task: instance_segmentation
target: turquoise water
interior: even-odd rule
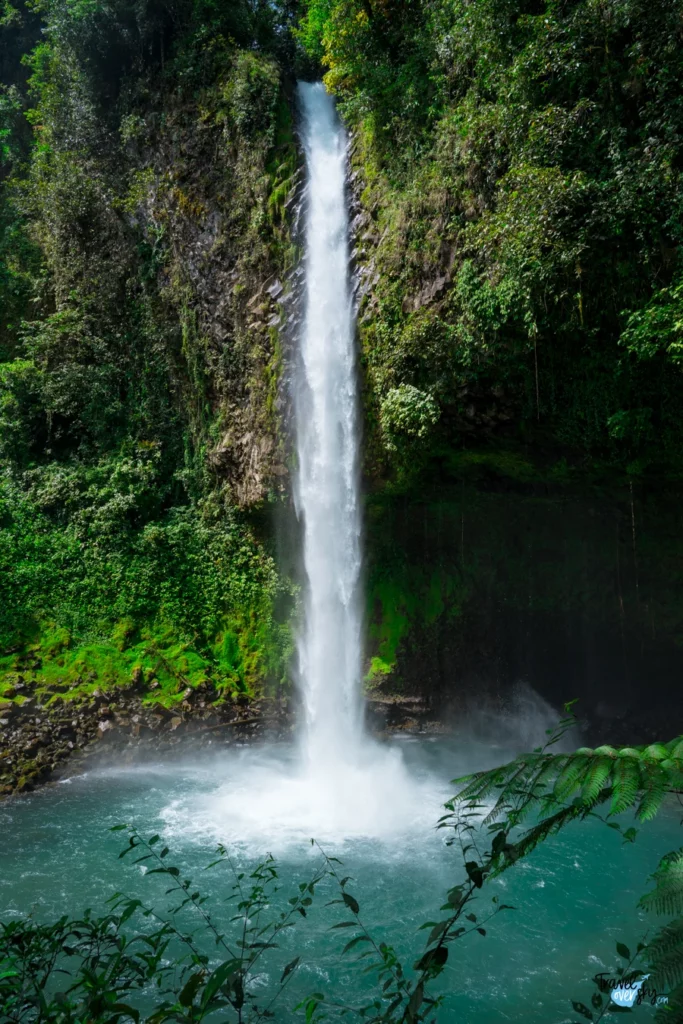
[[[286,774],[292,753],[285,749],[243,750],[208,761],[177,760],[127,769],[104,767],[22,799],[0,804],[0,829],[3,836],[0,879],[0,915],[4,918],[31,913],[43,919],[89,907],[101,910],[108,895],[119,889],[165,908],[164,885],[117,856],[125,841],[107,830],[123,821],[137,825],[145,834],[162,833],[172,851],[172,860],[210,897],[217,919],[227,921],[230,878],[222,869],[201,874],[218,842],[225,842],[240,868],[248,867],[271,849],[279,862],[284,901],[314,871],[316,855],[305,833],[285,829],[277,818],[246,815],[249,785],[262,772]],[[453,945],[443,984],[446,999],[440,1020],[468,1024],[507,1021],[547,1024],[573,1019],[570,999],[590,1003],[592,975],[618,966],[615,944],[618,939],[633,948],[651,925],[635,906],[662,854],[680,845],[679,809],[671,807],[640,832],[634,846],[623,845],[619,835],[598,821],[573,826],[492,885],[486,901],[495,893],[517,909],[501,914],[487,926],[486,938],[475,934]],[[399,747],[409,776],[420,784],[418,803],[407,804],[412,820],[390,820],[374,838],[335,834],[333,821],[323,820],[321,840],[327,852],[342,859],[364,921],[378,940],[390,941],[409,964],[421,950],[425,933],[417,930],[425,920],[438,919],[444,892],[462,876],[457,853],[433,827],[449,791],[448,780],[466,770],[506,760],[511,752],[489,742],[454,740],[406,741]],[[303,961],[277,1017],[291,1020],[291,1009],[305,993],[316,991],[357,1002],[358,991],[368,984],[349,958],[340,959],[339,952],[351,932],[331,931],[329,925],[344,918],[337,908],[324,906],[336,893],[326,881],[305,921],[299,922],[256,983],[265,987],[291,957],[301,952]],[[634,1012],[637,1019],[652,1019],[652,1008],[644,1006]]]

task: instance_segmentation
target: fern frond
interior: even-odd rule
[[[557,776],[559,772],[563,771],[567,764],[575,755],[565,755],[562,762],[559,764],[555,757],[545,758],[543,763],[533,781],[533,791],[540,798],[547,795],[542,792],[542,787],[546,786],[549,782]]]
[[[661,768],[657,762],[641,761],[641,786],[643,795],[636,812],[638,819],[644,822],[650,820],[656,815],[667,792],[670,788],[670,775],[666,770]]]
[[[683,915],[683,847],[680,850],[667,854],[661,861],[653,877],[655,888],[640,899],[639,906],[645,910],[661,914],[673,915],[678,914]]]
[[[683,759],[670,757],[658,763],[659,768],[667,773],[669,789],[673,791],[683,791]]]
[[[645,748],[642,752],[641,757],[646,760],[662,761],[669,758],[669,751],[665,745],[660,743],[653,743]]]
[[[610,810],[610,814],[620,814],[635,804],[641,784],[641,777],[638,758],[630,757],[619,757],[615,760],[612,772],[612,788],[613,792]]]
[[[597,755],[590,766],[584,781],[580,797],[581,803],[586,806],[594,806],[598,801],[600,794],[604,792],[604,787],[611,774],[614,760],[607,756]]]
[[[505,858],[491,875],[496,876],[533,851],[536,847],[550,836],[558,832],[567,824],[575,819],[587,816],[588,810],[577,804],[573,804],[559,810],[552,815],[546,817],[527,831],[516,843],[512,844],[506,849]]]
[[[658,1006],[654,1018],[655,1024],[683,1024],[683,986],[678,986],[669,992],[667,1002]]]
[[[683,918],[679,918],[664,926],[647,946],[644,952],[644,956],[652,974],[652,987],[663,990],[669,988],[674,988],[683,982]]]
[[[495,803],[487,812],[485,823],[497,822],[504,814],[511,815],[518,825],[533,812],[547,816],[569,801],[579,791],[578,802],[585,810],[611,799],[610,814],[619,814],[637,804],[636,814],[642,822],[655,816],[667,792],[683,792],[683,737],[678,737],[667,744],[655,743],[648,746],[616,748],[605,745],[594,749],[582,748],[571,754],[553,754],[541,752],[524,755],[502,767],[473,774],[454,781],[463,787],[454,799],[459,803],[472,805],[489,801],[497,791]]]
[[[592,755],[576,754],[568,758],[558,776],[553,791],[553,798],[559,803],[569,799],[577,789],[581,789],[592,761]]]
[[[654,967],[660,957],[667,955],[677,949],[683,948],[683,918],[677,918],[663,926],[646,947],[645,956],[649,966]]]
[[[509,764],[493,770],[474,773],[473,775],[454,780],[453,785],[465,782],[465,786],[458,794],[458,800],[465,802],[485,800],[496,790],[505,785],[510,775],[516,771],[519,765],[518,761],[514,761]]]
[[[537,773],[538,762],[523,762],[519,767],[518,771],[511,775],[507,782],[502,788],[495,805],[482,821],[485,826],[501,816],[501,814],[510,809],[509,800],[520,793],[533,803],[534,797],[534,778]]]

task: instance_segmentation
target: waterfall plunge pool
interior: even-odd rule
[[[377,939],[392,943],[405,963],[411,964],[423,946],[425,933],[417,930],[426,920],[438,920],[444,893],[463,875],[459,854],[445,845],[446,834],[433,829],[454,776],[508,760],[515,751],[490,741],[460,736],[448,739],[408,739],[395,743],[389,754],[402,762],[405,775],[391,775],[397,785],[393,793],[378,780],[374,794],[355,777],[352,787],[357,813],[324,778],[301,780],[291,748],[244,748],[211,760],[160,762],[132,768],[101,767],[35,794],[0,805],[3,848],[0,878],[0,918],[31,913],[43,920],[84,910],[104,911],[106,898],[119,889],[163,910],[169,903],[164,884],[117,857],[126,839],[109,828],[128,822],[148,836],[158,831],[171,849],[171,859],[210,899],[212,914],[227,922],[232,879],[223,868],[204,873],[218,842],[224,843],[241,871],[255,864],[269,851],[277,858],[284,902],[315,870],[317,853],[309,843],[313,834],[329,854],[341,858],[366,925]],[[680,845],[678,808],[671,807],[639,832],[635,845],[624,845],[619,834],[597,821],[570,826],[485,891],[477,911],[482,915],[494,891],[516,910],[502,913],[487,925],[485,938],[475,933],[453,945],[441,989],[447,993],[439,1020],[466,1022],[522,1021],[537,1024],[573,1019],[570,999],[590,1002],[592,975],[617,967],[616,941],[635,947],[649,925],[635,906],[662,854]],[[299,953],[303,960],[276,1013],[276,1020],[293,1020],[292,1007],[313,990],[357,1003],[360,989],[371,984],[340,950],[351,932],[329,930],[344,914],[324,905],[338,894],[326,879],[306,917],[284,936],[282,950],[275,951],[273,973]],[[646,1005],[633,1010],[636,1019],[652,1019],[653,1009]],[[257,983],[269,985],[268,969]]]

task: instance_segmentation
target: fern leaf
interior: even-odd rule
[[[659,914],[677,915],[683,915],[683,849],[667,854],[661,861],[653,877],[655,888],[641,898],[639,904],[645,911],[653,911]]]
[[[665,771],[661,769],[656,762],[641,762],[641,775],[643,795],[636,813],[639,820],[644,822],[650,820],[656,815],[669,788],[670,775]]]
[[[683,790],[683,761],[678,758],[668,758],[659,762],[657,765],[669,775],[668,788],[673,791],[679,790]]]
[[[527,831],[517,843],[511,845],[504,861],[492,873],[491,877],[497,876],[513,864],[533,851],[536,847],[550,836],[561,830],[565,825],[579,817],[585,817],[588,811],[577,804],[559,809],[555,814],[546,817]]]
[[[604,785],[610,776],[612,770],[613,762],[611,758],[603,756],[598,756],[590,766],[584,781],[580,798],[582,803],[587,806],[593,806],[598,800],[603,790]]]
[[[493,807],[482,821],[484,825],[490,824],[512,809],[512,799],[521,795],[522,803],[528,806],[535,806],[537,799],[533,790],[533,783],[534,775],[537,771],[537,764],[535,760],[530,764],[525,761],[520,764],[517,772],[512,775],[506,784],[501,790],[498,799]],[[518,806],[514,812],[519,816],[520,811]]]
[[[618,814],[623,812],[634,805],[640,788],[641,780],[638,761],[634,758],[619,757],[615,761],[612,774],[613,795],[609,814]]]
[[[541,767],[533,781],[534,791],[538,791],[539,796],[543,795],[541,792],[542,788],[549,783],[552,779],[557,777],[558,773],[566,766],[569,757],[565,757],[561,763],[557,762],[556,758],[547,758]],[[569,755],[573,757],[577,755]]]
[[[678,986],[670,991],[666,1003],[659,1005],[655,1013],[654,1020],[654,1024],[683,1024],[683,986]]]
[[[462,781],[468,782],[458,794],[458,799],[464,801],[474,801],[485,800],[495,790],[505,785],[508,778],[518,767],[518,762],[512,762],[502,768],[489,771],[479,772],[469,777],[469,782],[465,779],[454,780],[454,785]]]
[[[669,751],[662,743],[654,743],[644,749],[641,756],[643,759],[659,761],[669,758]]]
[[[569,799],[576,790],[581,788],[592,763],[592,757],[584,755],[574,755],[569,758],[557,777],[553,791],[553,799],[559,803]]]
[[[652,986],[657,989],[674,988],[683,982],[683,919],[679,918],[664,926],[647,946],[644,955],[652,974]]]

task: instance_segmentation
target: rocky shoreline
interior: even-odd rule
[[[295,700],[286,697],[280,700],[241,698],[235,701],[222,701],[208,684],[186,690],[171,708],[153,700],[149,695],[119,689],[105,693],[95,690],[89,700],[55,699],[42,700],[20,679],[13,689],[11,699],[0,700],[0,798],[26,793],[80,770],[87,761],[108,754],[128,762],[182,746],[194,750],[214,750],[237,743],[287,739],[292,736],[297,718]],[[375,734],[397,731],[436,733],[444,730],[422,698],[393,695],[371,698],[367,704],[367,724]]]

